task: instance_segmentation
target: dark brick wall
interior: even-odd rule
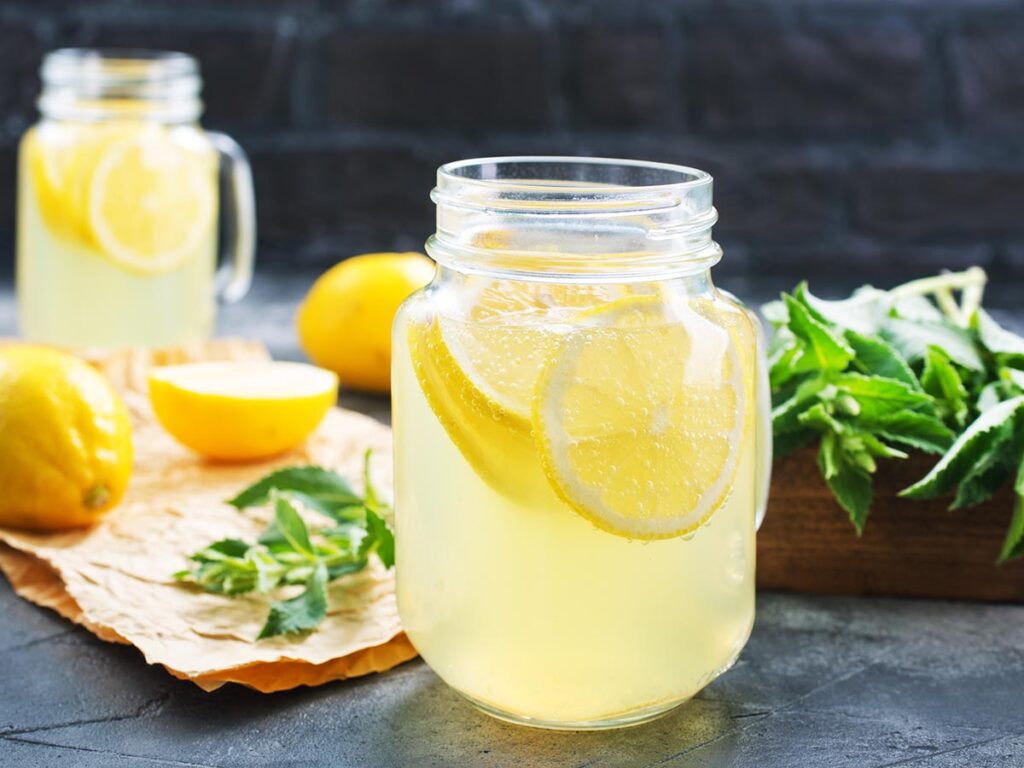
[[[19,133],[34,119],[35,71],[43,51],[62,45],[121,45],[178,48],[198,55],[206,77],[207,126],[230,131],[251,154],[257,186],[263,264],[321,266],[359,250],[418,247],[433,228],[429,193],[438,163],[467,156],[520,153],[570,153],[648,158],[696,165],[714,173],[721,221],[716,234],[727,250],[726,275],[783,279],[799,274],[850,282],[889,281],[935,269],[981,263],[1005,286],[1024,284],[1024,3],[1005,0],[470,0],[99,0],[6,0],[0,7],[0,236],[9,242],[13,225],[13,149]]]

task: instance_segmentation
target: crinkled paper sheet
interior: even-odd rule
[[[120,506],[93,529],[44,535],[0,527],[0,565],[18,595],[50,608],[106,640],[136,645],[149,663],[163,665],[171,674],[211,691],[231,681],[267,692],[383,671],[416,656],[400,627],[395,599],[393,575],[374,561],[374,567],[329,584],[329,615],[314,633],[255,641],[270,603],[265,596],[226,597],[208,594],[175,582],[171,574],[185,567],[188,554],[219,537],[255,538],[266,524],[266,513],[260,510],[240,512],[223,501],[276,467],[313,462],[339,471],[360,488],[364,452],[371,448],[373,480],[383,489],[391,489],[391,430],[366,416],[335,408],[303,447],[271,462],[215,465],[177,445],[154,420],[146,394],[146,374],[151,366],[193,360],[266,358],[266,350],[259,344],[228,340],[161,351],[132,350],[110,355],[86,355],[120,389],[134,421],[135,467],[128,491]]]

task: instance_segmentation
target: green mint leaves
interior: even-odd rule
[[[983,270],[974,269],[922,279],[885,291],[865,285],[846,300],[828,301],[811,295],[805,283],[763,309],[775,329],[769,353],[775,456],[783,456],[803,446],[817,443],[819,470],[858,532],[863,532],[872,501],[872,477],[880,461],[905,458],[909,449],[942,456],[928,475],[902,492],[908,498],[929,498],[953,492],[952,509],[984,502],[1008,483],[1013,483],[1017,498],[999,562],[1024,556],[1024,339],[1002,327],[980,307],[985,278]]]
[[[271,504],[275,518],[254,544],[231,538],[215,542],[191,555],[191,567],[175,574],[175,578],[216,594],[236,595],[254,592],[268,595],[284,587],[302,585],[302,591],[287,599],[273,602],[258,639],[314,630],[327,614],[327,582],[366,568],[371,556],[376,556],[387,569],[393,567],[395,545],[392,531],[386,521],[390,508],[380,500],[369,474],[369,451],[364,458],[365,495],[358,495],[341,475],[316,466],[291,467],[271,473],[227,502],[239,509]],[[312,530],[299,511],[319,512],[333,523]]]

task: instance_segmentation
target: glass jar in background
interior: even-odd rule
[[[196,60],[186,54],[156,51],[65,49],[47,54],[41,69],[40,121],[25,134],[20,144],[17,238],[17,297],[21,334],[30,341],[70,346],[163,345],[204,340],[213,332],[217,294],[229,302],[246,294],[252,275],[255,241],[255,206],[249,165],[240,147],[226,135],[203,131],[199,125],[201,80]],[[219,172],[222,161],[227,181],[228,259],[218,290],[217,255],[219,208]]]
[[[439,266],[433,283],[404,303],[394,326],[393,403],[398,600],[403,627],[423,657],[445,681],[491,715],[542,727],[580,729],[622,726],[653,718],[692,696],[732,664],[749,636],[754,616],[755,529],[763,512],[770,462],[769,402],[758,319],[711,282],[710,269],[722,256],[710,233],[717,216],[711,202],[712,178],[699,170],[653,163],[579,158],[499,158],[453,163],[440,168],[436,190],[437,231],[426,247]]]

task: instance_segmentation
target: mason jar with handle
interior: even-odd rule
[[[19,150],[17,245],[17,294],[20,331],[27,340],[64,346],[105,347],[132,344],[155,346],[200,341],[212,335],[217,300],[236,301],[244,296],[251,282],[255,247],[255,204],[250,170],[244,151],[226,135],[204,131],[199,125],[201,80],[196,59],[183,53],[127,50],[60,49],[45,56],[41,72],[43,87],[38,103],[41,120],[24,135]],[[218,270],[218,239],[225,244],[224,265]],[[220,221],[226,222],[225,237],[217,237]]]
[[[756,317],[710,279],[723,252],[713,240],[712,178],[695,168],[625,160],[523,157],[470,160],[442,166],[434,193],[438,225],[426,248],[438,264],[434,281],[403,304],[394,326],[392,386],[398,605],[404,629],[425,660],[445,681],[483,710],[510,721],[551,728],[586,729],[629,725],[657,716],[691,697],[734,662],[748,638],[754,617],[755,532],[765,500],[770,444],[764,353]]]

